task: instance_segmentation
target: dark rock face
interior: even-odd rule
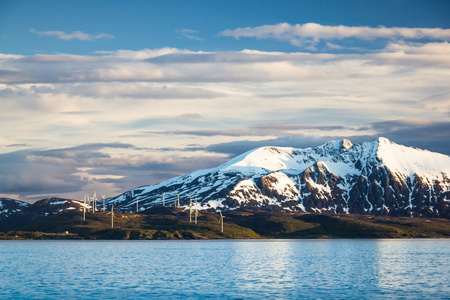
[[[449,186],[450,182],[445,175],[445,184],[435,180],[432,185],[426,184],[423,178],[417,175],[413,176],[413,182],[409,176],[407,180],[403,180],[384,167],[376,166],[372,171],[367,173],[370,176],[360,176],[352,183],[349,192],[341,187],[342,181],[338,175],[322,172],[315,167],[311,167],[300,175],[301,191],[305,197],[301,200],[306,211],[312,212],[322,210],[338,213],[368,214],[382,216],[440,217],[449,219],[450,213],[450,204],[449,191],[445,191],[441,186]],[[326,189],[318,190],[316,186],[322,186]],[[329,189],[328,194],[322,191]]]
[[[315,167],[311,167],[298,176],[299,184],[298,188],[302,197],[289,200],[289,207],[295,207],[299,204],[303,205],[305,212],[322,212],[368,214],[379,216],[441,217],[449,219],[450,211],[449,191],[443,190],[441,182],[435,181],[432,185],[426,184],[420,176],[415,175],[407,180],[403,180],[384,167],[375,167],[368,177],[360,176],[350,184],[350,190],[342,189],[343,180],[338,175],[323,171]],[[261,192],[264,196],[281,200],[287,200],[278,195],[270,186],[263,185]],[[450,184],[448,178],[444,186]]]

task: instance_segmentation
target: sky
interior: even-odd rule
[[[95,192],[112,197],[139,186],[153,184],[199,169],[215,167],[244,152],[260,146],[314,147],[331,140],[347,138],[354,143],[368,141],[383,136],[397,143],[450,155],[450,0],[335,1],[219,1],[120,1],[112,0],[82,1],[20,1],[0,0],[0,196],[31,202],[51,196],[79,199]]]

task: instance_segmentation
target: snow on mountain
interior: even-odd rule
[[[232,209],[243,207],[254,207],[270,209],[341,213],[357,213],[381,215],[428,216],[450,217],[450,181],[448,177],[450,173],[450,158],[444,155],[414,148],[398,145],[384,138],[352,145],[348,140],[332,141],[318,147],[301,149],[282,147],[261,147],[245,153],[216,168],[195,171],[191,173],[171,179],[157,185],[140,187],[108,200],[109,205],[114,203],[117,208],[126,211],[132,211],[137,200],[141,211],[162,203],[163,193],[166,205],[173,205],[179,196],[182,205],[187,206],[190,199],[196,198],[205,210],[211,208]]]
[[[91,205],[82,202],[77,200],[58,198],[53,197],[53,198],[42,199],[32,204],[10,199],[0,199],[0,231],[12,230],[14,228],[18,228],[68,212],[75,212],[82,211],[82,207],[91,208]],[[99,206],[97,210],[101,210]]]
[[[8,217],[17,212],[21,211],[30,205],[29,203],[24,202],[17,200],[6,198],[0,198],[0,220],[4,219]]]
[[[238,171],[246,174],[250,174],[270,171],[289,170],[303,170],[310,166],[311,162],[319,160],[327,160],[350,148],[352,146],[351,142],[347,140],[341,141],[332,141],[318,147],[314,148],[299,149],[287,147],[261,147],[241,155],[219,167],[220,170],[227,171]]]
[[[377,156],[382,162],[385,165],[393,172],[406,178],[415,174],[419,176],[430,176],[433,178],[439,178],[443,172],[450,174],[450,166],[448,163],[449,156],[444,155],[414,148],[406,147],[396,144],[384,138],[380,138],[378,147]]]

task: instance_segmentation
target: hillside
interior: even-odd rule
[[[31,204],[24,202],[8,198],[0,198],[0,222],[5,219],[21,211],[29,206]]]
[[[160,206],[152,208],[141,214],[123,213],[115,213],[114,228],[111,227],[111,215],[105,212],[87,213],[86,220],[82,221],[82,213],[71,211],[17,229],[13,231],[0,232],[0,239],[256,239],[265,238],[274,239],[331,238],[416,238],[421,237],[450,238],[450,220],[434,218],[430,219],[402,217],[398,218],[357,215],[338,215],[291,213],[275,213],[260,211],[231,211],[224,213],[224,230],[222,234],[219,214],[208,212],[200,212],[196,225],[194,215],[190,223],[188,212],[181,209],[174,209]]]
[[[80,201],[70,199],[54,198],[47,198],[31,204],[11,199],[0,199],[0,231],[9,230],[29,225],[70,211],[79,212],[85,205],[87,209],[92,207],[90,205],[86,205]]]

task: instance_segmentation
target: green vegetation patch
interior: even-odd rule
[[[231,211],[224,213],[224,225],[222,234],[219,214],[211,212],[202,212],[198,214],[197,225],[193,214],[189,219],[189,212],[179,209],[161,207],[156,209],[149,210],[144,214],[122,213],[116,212],[113,221],[115,227],[111,228],[111,215],[104,212],[86,213],[86,220],[82,220],[82,215],[78,212],[68,212],[36,223],[32,225],[20,228],[16,231],[0,232],[0,239],[134,239],[235,239],[284,238],[408,238],[427,237],[446,238],[450,237],[450,220],[444,219],[406,218],[379,217],[363,215],[333,215],[247,211]]]

